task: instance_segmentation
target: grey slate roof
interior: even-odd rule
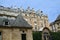
[[[58,21],[60,21],[60,14],[59,14],[55,21],[49,24],[52,25],[54,24]]]
[[[59,14],[56,20],[60,20],[60,14]]]
[[[25,27],[23,26],[28,27],[32,27],[26,22],[28,21],[25,21],[21,15],[18,15],[16,19],[15,24],[16,26],[20,26]]]
[[[6,18],[0,18],[0,26],[4,26],[11,27],[24,27],[31,28],[33,27],[26,22],[28,21],[25,21],[23,17],[19,14],[15,20]],[[9,23],[9,25],[4,25],[4,21],[5,22],[8,21]]]

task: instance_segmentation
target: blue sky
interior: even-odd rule
[[[36,10],[40,9],[41,10],[45,13],[43,14],[47,14],[48,16],[49,22],[51,22],[55,20],[56,18],[60,13],[60,0],[0,0],[0,5],[7,7],[16,6],[16,7],[20,7],[21,5],[25,10],[29,5],[32,9],[33,8]]]

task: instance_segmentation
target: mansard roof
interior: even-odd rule
[[[23,27],[27,28],[31,28],[33,27],[26,22],[28,21],[25,21],[23,17],[19,14],[16,18],[15,20],[6,18],[1,18],[0,16],[0,26],[5,27],[5,26],[8,27]],[[6,21],[10,23],[8,25],[4,25],[4,21],[5,23]]]
[[[60,22],[60,14],[59,14],[55,21],[49,24],[52,25],[56,23]]]
[[[60,20],[60,14],[59,14],[56,20],[56,21],[59,20]]]

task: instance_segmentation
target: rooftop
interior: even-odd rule
[[[27,28],[25,27],[30,28],[33,27],[27,23],[28,22],[24,20],[23,17],[19,14],[16,18],[15,20],[6,18],[1,18],[0,16],[0,26],[5,27],[5,26],[10,27],[24,27]],[[8,22],[8,25],[5,25],[5,22]]]
[[[56,19],[56,20],[60,20],[60,13],[57,18]]]
[[[60,14],[59,14],[55,21],[51,23],[49,24],[51,25],[56,23],[54,22],[60,21]]]
[[[36,13],[38,16],[44,15],[44,16],[47,16],[47,15],[43,14],[43,11],[41,11],[40,9],[36,11],[34,10],[34,8],[31,9],[30,7],[27,7],[27,9],[25,10],[21,7],[19,8],[4,7],[4,6],[0,6],[0,12],[2,9],[3,11],[8,11],[8,12],[15,12],[15,14],[14,14],[15,16],[18,15],[18,13],[21,13],[21,12],[24,13],[25,12],[25,13],[31,13],[32,12],[32,13]],[[15,14],[17,14],[15,15]]]

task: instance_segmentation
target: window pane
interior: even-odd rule
[[[0,34],[1,36],[1,31]]]
[[[2,36],[0,31],[0,40],[2,40]]]
[[[8,25],[8,22],[5,22],[5,25]]]
[[[22,40],[26,40],[26,34],[22,34]]]

